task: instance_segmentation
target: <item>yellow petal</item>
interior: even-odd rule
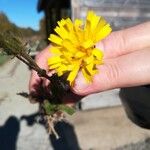
[[[71,61],[74,54],[68,51],[63,51],[63,53],[62,58],[67,61],[71,63],[73,63]]]
[[[78,28],[77,28],[75,32],[75,34],[79,44],[77,45],[81,45],[81,44],[84,40],[84,31],[82,29]]]
[[[90,74],[91,74],[91,73],[93,70],[94,65],[95,64],[91,63],[87,65],[86,68]]]
[[[93,41],[89,39],[90,40],[85,41],[82,45],[85,49],[92,47],[94,45]]]
[[[71,31],[73,31],[73,24],[70,18],[67,18],[66,21],[66,25],[64,27],[68,32]]]
[[[82,28],[81,29],[82,21],[83,20],[77,19],[76,18],[74,25],[75,34],[74,32],[75,36],[76,35],[79,42],[82,42],[84,39],[84,32]]]
[[[57,63],[55,64],[49,65],[50,70],[51,69],[55,69],[61,66],[61,63]]]
[[[62,39],[56,35],[52,34],[51,34],[49,38],[47,39],[54,43],[60,45],[61,45],[62,41]]]
[[[87,16],[87,20],[91,21],[90,22],[90,30],[93,32],[98,24],[100,19],[100,17],[96,15],[93,11],[89,11]]]
[[[107,36],[109,35],[112,30],[109,24],[107,24],[95,35],[96,37],[96,42],[98,42],[98,41],[103,39]]]
[[[64,40],[62,43],[65,48],[69,51],[73,53],[74,53],[78,50],[74,47],[73,43],[70,43],[72,42],[68,40]]]
[[[98,65],[99,65],[103,64],[103,60],[95,60],[94,59],[93,64]]]
[[[80,19],[76,19],[74,24],[75,28],[77,28],[83,24],[83,21]]]
[[[101,60],[103,57],[103,52],[96,48],[94,48],[92,52],[93,55],[99,60]]]
[[[61,73],[57,72],[57,74],[59,77],[63,75],[63,73]]]
[[[57,69],[58,72],[62,72],[62,73],[66,71],[67,71],[67,67],[64,65],[62,65],[58,68]]]
[[[89,74],[93,76],[94,75],[97,73],[97,69],[93,67],[96,65],[92,63],[90,64],[89,64],[85,67],[89,73]]]
[[[96,28],[97,29],[96,32],[100,31],[107,23],[105,19],[102,17],[101,16],[98,24]]]
[[[81,58],[85,56],[85,52],[78,51],[75,55],[75,58]]]
[[[56,23],[60,26],[60,27],[65,25],[66,24],[66,20],[65,19],[61,19],[61,20]]]
[[[68,71],[72,71],[74,69],[74,65],[69,64],[68,66],[67,64],[67,69]]]
[[[80,68],[80,64],[76,64],[74,67],[74,68],[69,74],[68,78],[67,79],[70,83],[70,85],[72,85],[74,80],[75,80],[76,77]]]
[[[92,63],[94,59],[92,55],[84,59],[84,61],[87,65],[88,64]]]
[[[51,47],[50,50],[51,53],[60,55],[61,53],[60,49],[57,47]]]
[[[68,37],[68,33],[64,27],[57,27],[54,29],[57,34],[63,39],[66,39]]]
[[[81,68],[83,69],[81,70],[84,77],[88,83],[92,81],[92,78],[88,73],[85,68]]]
[[[59,72],[56,68],[57,74],[58,76],[62,76],[63,74],[63,72]]]
[[[88,20],[86,20],[86,23],[84,29],[84,39],[86,40],[90,38],[91,34],[90,25],[90,21]]]
[[[73,32],[69,32],[68,39],[76,46],[80,45],[79,40],[77,36],[78,35]]]
[[[59,56],[55,56],[48,59],[48,65],[57,64],[55,63],[60,63],[61,62],[61,58]]]

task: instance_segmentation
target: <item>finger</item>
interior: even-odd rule
[[[31,93],[35,93],[36,95],[36,87],[39,86],[42,80],[39,76],[38,76],[36,71],[32,70],[31,73],[31,74],[29,82],[29,92]]]
[[[50,54],[49,50],[50,46],[48,47],[37,55],[35,59],[35,60],[39,67],[46,70],[47,72],[48,68],[47,62],[48,56],[49,58],[51,54]],[[39,77],[36,71],[32,70],[31,73],[31,75],[29,83],[29,92],[32,93],[36,93],[37,89],[36,91],[36,86],[40,86],[40,81],[41,83],[42,78]]]
[[[101,42],[97,44],[97,47],[103,50],[104,50],[104,57],[107,58],[117,57],[125,54],[133,52],[133,51],[145,49],[149,47],[150,47],[150,22],[148,22],[130,28],[119,31],[113,32],[105,39]]]
[[[99,71],[99,73],[94,76],[93,81],[92,83],[88,84],[86,82],[81,73],[78,76],[75,82],[74,88],[73,89],[76,94],[82,95],[86,95],[92,93],[98,92],[115,88],[126,87],[142,85],[150,83],[150,48],[149,50],[145,50],[137,51],[136,52],[121,56],[120,57],[105,61],[104,65],[102,65],[98,67]]]

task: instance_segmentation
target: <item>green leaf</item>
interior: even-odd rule
[[[56,107],[59,107],[55,104],[52,104],[48,101],[45,101],[43,105],[44,108],[46,112],[46,114],[51,115],[55,113],[57,110],[58,112],[58,108]]]
[[[72,115],[75,113],[75,109],[66,105],[62,104],[53,104],[48,101],[44,101],[43,106],[46,112],[46,114],[51,115],[58,111],[66,112],[67,114]]]
[[[65,112],[70,115],[73,115],[75,113],[75,109],[66,105],[60,105],[59,108],[60,110]]]

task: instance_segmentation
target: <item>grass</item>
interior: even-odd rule
[[[5,55],[0,53],[0,66],[3,65],[6,61],[7,63],[7,61],[9,58],[9,56]]]

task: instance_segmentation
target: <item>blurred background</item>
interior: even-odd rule
[[[150,150],[150,131],[136,125],[128,119],[128,117],[138,125],[146,127],[145,124],[139,124],[141,118],[143,117],[133,114],[139,118],[130,117],[130,114],[124,110],[125,106],[123,98],[132,97],[135,99],[143,99],[137,94],[146,95],[145,99],[149,101],[149,86],[132,88],[130,89],[121,89],[124,93],[120,95],[120,89],[112,90],[90,95],[82,99],[80,103],[77,104],[77,112],[72,116],[67,116],[67,122],[57,123],[56,128],[61,138],[57,141],[53,136],[49,136],[43,123],[39,121],[38,114],[38,110],[39,106],[36,104],[32,104],[25,98],[21,97],[16,93],[23,92],[28,92],[28,84],[30,76],[30,71],[28,67],[18,60],[7,56],[0,53],[0,150],[81,150]],[[33,0],[29,1],[13,0],[0,0],[0,31],[7,31],[20,32],[22,38],[25,43],[29,43],[32,47],[30,54],[34,59],[35,55],[49,44],[47,39],[50,33],[53,33],[53,30],[57,23],[60,19],[69,17],[73,20],[76,18],[80,18],[85,19],[88,10],[94,10],[97,14],[105,17],[107,21],[111,24],[113,31],[133,26],[146,21],[150,21],[150,0]],[[149,109],[147,112],[148,119],[150,115]]]

